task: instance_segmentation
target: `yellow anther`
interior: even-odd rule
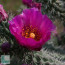
[[[30,38],[35,38],[35,34],[34,33],[30,33]]]

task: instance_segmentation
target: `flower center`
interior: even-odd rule
[[[41,37],[41,34],[39,30],[36,29],[38,28],[33,28],[30,26],[31,27],[27,27],[22,29],[23,31],[22,32],[22,36],[24,36],[26,38],[31,38],[37,40],[35,41],[39,41]]]
[[[30,38],[35,38],[35,34],[34,33],[30,33]]]

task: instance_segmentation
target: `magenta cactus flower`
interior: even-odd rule
[[[10,26],[9,24],[9,28],[12,35],[13,34],[20,45],[21,45],[31,50],[34,50],[39,51],[45,43],[46,42],[51,39],[51,32],[55,29],[55,25],[53,23],[47,16],[48,15],[42,15],[42,13],[36,8],[32,8],[30,9],[24,9],[22,13],[22,14],[16,16],[10,21],[9,22]]]
[[[39,11],[41,11],[41,8],[42,4],[40,3],[38,3],[32,0],[22,0],[23,4],[27,5],[28,7],[33,8],[33,7],[38,8]]]
[[[3,20],[5,20],[9,17],[8,16],[4,9],[3,8],[3,7],[0,3],[0,22]]]
[[[34,8],[32,7],[38,8],[39,11],[41,11],[41,8],[42,4],[41,3],[33,2],[32,1],[31,7]]]
[[[22,0],[22,3],[30,7],[32,2],[32,0]]]
[[[4,53],[8,53],[10,50],[11,45],[7,42],[6,42],[2,44],[1,47],[1,48]]]

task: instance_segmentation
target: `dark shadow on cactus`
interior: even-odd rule
[[[14,43],[13,48],[12,46],[11,53],[12,53],[11,56],[12,54],[11,58],[13,56],[11,63],[11,65],[15,65],[28,64],[32,64],[33,58],[32,60],[32,56],[33,54],[31,53],[33,52],[28,49],[24,47],[23,47],[17,43]],[[13,64],[15,60],[15,62],[17,63]],[[14,61],[13,59],[14,57]]]

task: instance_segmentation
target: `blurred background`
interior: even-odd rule
[[[41,65],[42,65],[46,64],[44,65],[65,65],[65,0],[36,0],[36,2],[42,3],[42,8],[41,12],[44,14],[48,14],[47,15],[53,22],[56,26],[56,30],[54,32],[51,37],[51,40],[50,40],[44,45],[42,50],[39,52],[35,52],[34,56],[36,56],[32,59],[36,62],[37,62],[37,65],[40,65],[39,63],[41,62]],[[5,10],[6,10],[7,13],[12,13],[14,16],[22,12],[22,10],[26,8],[25,4],[24,6],[21,0],[0,0],[0,4],[2,4],[3,5]],[[12,63],[11,65],[13,65]]]
[[[0,0],[0,4],[2,4],[4,8],[7,12],[11,12],[15,14],[19,13],[16,11],[19,10],[22,5],[22,1],[20,0]]]
[[[6,11],[12,10],[13,11],[17,11],[15,10],[19,9],[20,5],[21,7],[22,1],[20,0],[0,0],[0,5],[1,3],[4,7]]]

